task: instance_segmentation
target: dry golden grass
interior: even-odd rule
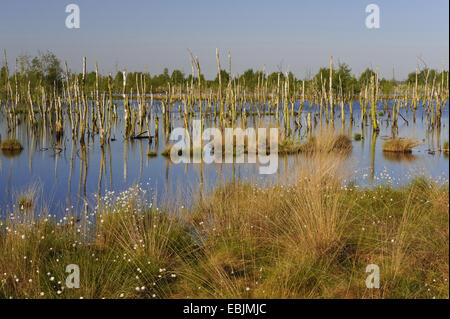
[[[192,224],[201,242],[197,257],[184,266],[183,274],[186,279],[180,287],[181,295],[214,298],[407,298],[448,296],[446,276],[448,269],[448,207],[448,190],[418,179],[406,189],[396,190],[389,187],[360,191],[342,184],[346,171],[340,156],[332,158],[317,153],[299,170],[297,182],[291,186],[274,186],[262,188],[249,184],[230,185],[219,189],[193,210]],[[379,264],[385,279],[381,288],[375,291],[365,288],[365,267],[372,263]],[[428,292],[427,287],[431,282],[425,278],[435,278],[438,283]],[[434,237],[431,225],[437,228],[438,237]],[[423,205],[425,197],[431,206]]]
[[[69,228],[47,220],[35,220],[30,213],[20,213],[21,218],[10,219],[0,225],[0,275],[0,297],[7,298],[120,298],[330,298],[448,298],[449,240],[448,186],[439,186],[427,180],[418,178],[409,185],[401,188],[387,186],[365,189],[344,185],[348,175],[342,156],[315,152],[299,167],[294,184],[258,186],[250,183],[228,184],[199,199],[191,209],[156,209],[141,199],[142,189],[136,188],[101,200],[95,222],[84,233],[85,222],[76,223],[70,217],[65,221]],[[82,271],[81,289],[64,289],[65,264],[77,263]],[[366,289],[367,264],[377,264],[382,272],[380,289]]]
[[[443,151],[448,153],[449,151],[449,143],[447,140],[445,143],[444,141],[443,147]]]
[[[422,143],[409,139],[405,139],[398,138],[394,139],[391,139],[384,142],[383,147],[383,151],[386,152],[394,152],[407,153],[411,153],[413,148],[421,144]]]
[[[27,210],[33,210],[36,203],[37,198],[40,196],[41,191],[41,187],[38,183],[34,183],[19,191],[15,191],[14,193],[14,197],[16,204],[17,204],[20,211]]]
[[[12,139],[10,138],[1,143],[0,148],[5,151],[19,151],[23,149],[23,148],[19,141],[15,139]]]
[[[304,144],[300,148],[301,152],[309,154],[314,153],[329,153],[348,154],[352,149],[352,143],[350,138],[345,135],[337,135],[331,131],[326,130],[318,133],[311,138]]]

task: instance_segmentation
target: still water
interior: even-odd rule
[[[87,203],[92,206],[97,196],[110,192],[118,193],[138,183],[156,205],[163,205],[173,200],[188,206],[199,193],[206,193],[218,185],[239,180],[263,184],[270,183],[289,183],[296,168],[301,166],[305,155],[279,156],[277,173],[270,175],[259,175],[258,164],[175,164],[161,155],[166,143],[165,133],[161,120],[159,127],[159,144],[150,144],[148,139],[124,140],[124,125],[123,118],[120,113],[110,135],[115,139],[101,148],[98,136],[90,137],[83,148],[71,138],[70,122],[65,120],[65,133],[59,144],[49,129],[41,127],[37,134],[32,132],[25,119],[16,129],[15,136],[24,147],[23,151],[14,155],[0,152],[0,217],[8,214],[16,203],[18,195],[32,186],[38,191],[40,204],[49,208],[52,214],[61,215],[68,210],[76,210]],[[383,153],[382,148],[383,142],[392,135],[391,121],[383,107],[379,106],[378,112],[385,112],[379,118],[381,125],[376,139],[372,139],[372,129],[369,122],[363,129],[365,138],[359,141],[353,139],[354,133],[362,133],[359,106],[356,101],[353,106],[355,121],[351,124],[347,113],[344,126],[341,120],[338,107],[333,129],[338,133],[343,133],[352,138],[353,149],[346,160],[351,170],[349,181],[363,187],[372,187],[381,183],[388,183],[398,186],[406,183],[418,175],[432,178],[439,183],[448,183],[449,173],[449,159],[447,154],[439,151],[444,143],[449,140],[449,117],[448,102],[443,111],[440,128],[430,129],[426,123],[426,114],[419,106],[414,123],[411,111],[400,110],[404,118],[399,117],[397,137],[416,139],[423,144],[414,149],[412,154],[401,156]],[[306,104],[301,117],[302,128],[292,133],[294,137],[306,139],[306,112],[313,112],[313,134],[321,129],[332,128],[323,115],[321,121],[316,108]],[[254,115],[247,118],[248,127],[275,125],[275,116],[258,117]],[[5,114],[0,112],[0,134],[4,140],[8,135]],[[182,126],[176,103],[171,115],[173,127]],[[213,119],[206,119],[205,127],[215,126]],[[156,157],[148,157],[149,148],[158,152]],[[150,131],[153,136],[154,121],[150,121]],[[115,102],[120,108],[121,100]],[[393,108],[389,102],[388,108]]]

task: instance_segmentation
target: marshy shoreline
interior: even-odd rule
[[[209,195],[198,199],[191,209],[176,205],[166,208],[154,206],[142,198],[145,190],[135,187],[116,195],[106,195],[100,200],[92,224],[70,215],[60,219],[42,217],[36,220],[30,207],[22,207],[0,224],[0,298],[281,298],[449,298],[448,274],[449,270],[449,187],[419,177],[403,187],[382,185],[369,189],[343,184],[339,168],[340,161],[317,153],[311,159],[312,166],[301,169],[294,184],[260,187],[250,183],[237,182],[219,187]],[[364,283],[368,274],[364,271],[369,264],[379,265],[381,277],[379,289],[368,289]],[[65,288],[66,267],[74,263],[80,268],[80,289]]]

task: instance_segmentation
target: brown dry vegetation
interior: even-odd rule
[[[11,151],[15,151],[22,150],[23,148],[19,141],[15,139],[8,139],[3,142],[2,142],[0,147],[2,150]]]
[[[304,144],[300,148],[301,152],[306,153],[327,153],[344,154],[348,154],[352,149],[352,144],[351,140],[348,136],[344,135],[336,135],[331,131],[323,131],[318,134],[312,137]]]
[[[332,156],[328,153],[316,152],[299,168],[295,182],[290,185],[257,186],[250,183],[236,183],[219,187],[188,210],[179,206],[157,209],[141,199],[143,189],[135,188],[113,197],[105,196],[99,204],[96,221],[92,226],[69,217],[64,222],[47,219],[35,220],[30,214],[21,212],[21,218],[8,219],[0,227],[0,296],[6,298],[122,298],[342,298],[448,298],[449,246],[449,185],[440,186],[420,177],[404,187],[379,186],[372,189],[362,189],[344,184],[346,170],[341,156]],[[64,289],[65,266],[73,263],[80,266],[81,276],[80,289]],[[366,267],[369,263],[380,266],[381,280],[379,289],[369,289],[365,287]]]
[[[391,139],[384,142],[383,147],[383,152],[387,152],[411,153],[413,148],[421,144],[422,143],[409,139],[405,139],[398,138],[394,139]]]

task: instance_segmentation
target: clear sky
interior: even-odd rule
[[[15,0],[2,2],[0,6],[0,49],[6,48],[11,66],[17,54],[26,53],[34,55],[39,51],[51,50],[60,58],[67,61],[71,70],[80,71],[82,56],[87,56],[88,69],[93,70],[94,61],[98,59],[100,71],[105,74],[126,67],[128,71],[145,70],[146,64],[151,74],[161,73],[164,67],[183,70],[188,75],[191,71],[188,48],[199,57],[202,71],[208,79],[214,78],[217,71],[215,52],[216,47],[220,49],[222,68],[228,69],[228,51],[232,52],[232,74],[241,73],[247,68],[262,69],[265,65],[268,72],[276,71],[281,67],[283,71],[292,71],[298,78],[313,74],[322,66],[327,66],[331,54],[336,61],[344,62],[352,66],[352,72],[358,75],[367,67],[378,68],[383,76],[391,79],[394,67],[396,79],[404,79],[408,72],[415,70],[419,56],[431,67],[440,69],[444,63],[447,70],[449,62],[449,0],[339,0],[320,1],[306,0],[228,0],[224,1],[208,0],[169,0],[165,1],[113,0],[104,1],[84,0]],[[65,24],[66,15],[65,8],[68,3],[78,4],[81,12],[81,29],[66,29]],[[380,29],[367,29],[365,25],[365,7],[373,2],[380,7]]]

